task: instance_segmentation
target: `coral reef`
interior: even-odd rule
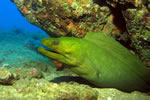
[[[97,4],[93,3],[92,0],[79,0],[68,2],[70,1],[64,0],[55,0],[57,1],[49,0],[31,0],[31,2],[26,0],[21,0],[23,1],[17,0],[13,0],[13,1],[17,6],[20,11],[25,17],[29,22],[40,27],[52,36],[67,36],[65,35],[72,36],[82,37],[89,31],[99,31],[103,30],[106,23],[110,24],[112,23],[108,21],[110,21],[113,19],[107,20],[108,19],[106,18],[110,16],[110,11],[108,7],[101,7]],[[105,28],[106,31],[108,29],[106,28]]]
[[[12,73],[6,68],[10,65],[6,64],[5,64],[1,67],[0,68],[0,84],[13,84],[15,80],[16,81],[18,79],[17,75],[13,73]]]
[[[131,38],[130,38],[132,42],[131,43],[131,47],[133,47],[136,54],[138,54],[141,59],[146,65],[150,67],[150,54],[149,56],[150,48],[150,26],[149,28],[150,24],[150,13],[148,9],[143,5],[142,6],[140,9],[134,8],[129,8],[123,11],[123,14],[126,21],[126,26],[128,30],[128,32]]]
[[[58,74],[53,74],[55,73],[52,68],[50,68],[52,72],[47,75],[48,76],[52,78],[41,77],[31,77],[33,76],[32,74],[36,73],[36,69],[32,67],[37,64],[34,63],[31,68],[28,69],[28,67],[17,69],[12,68],[8,68],[8,66],[7,64],[0,68],[1,73],[0,74],[0,84],[1,82],[0,89],[0,99],[4,99],[7,100],[11,99],[15,100],[22,99],[35,100],[35,99],[54,100],[107,100],[105,99],[110,100],[108,99],[115,100],[149,100],[150,98],[150,96],[145,93],[137,92],[137,91],[130,93],[128,93],[122,92],[116,89],[108,88],[93,88],[87,85],[77,83],[72,81],[73,82],[62,82],[58,83],[50,82],[48,81],[56,77],[64,75],[65,75],[66,72],[61,72],[59,76],[59,72],[56,73]],[[3,77],[3,80],[1,80],[2,79],[1,77]],[[11,77],[9,76],[13,76],[13,78]]]
[[[74,82],[68,83],[63,82],[63,83],[58,84],[46,81],[47,80],[40,79],[42,80],[33,79],[31,80],[20,80],[16,82],[13,86],[0,86],[0,99],[3,99],[8,100],[13,98],[13,100],[24,99],[33,100],[37,99],[52,100],[149,100],[150,98],[147,94],[141,93],[139,92],[125,93],[115,89],[104,89],[92,88],[86,85],[79,84]]]
[[[12,73],[15,73],[18,77],[20,79],[27,79],[38,78],[39,79],[44,77],[42,71],[35,68],[19,68],[15,69],[10,69]]]

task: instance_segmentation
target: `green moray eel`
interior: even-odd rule
[[[52,51],[46,49],[42,47],[38,47],[38,51],[44,55],[61,62],[70,66],[69,68],[74,72],[92,83],[98,86],[108,88],[116,88],[128,92],[136,90],[146,92],[150,90],[150,69],[146,68],[142,62],[133,54],[127,49],[120,44],[120,43],[109,37],[99,32],[90,32],[83,38],[70,37],[50,38],[45,38],[42,40],[42,44],[48,48],[52,50]]]

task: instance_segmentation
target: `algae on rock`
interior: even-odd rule
[[[86,85],[82,85],[77,83],[68,83],[64,82],[59,84],[49,82],[45,80],[41,79],[42,80],[33,79],[31,80],[20,80],[16,82],[13,86],[0,86],[0,99],[6,99],[4,100],[11,99],[15,100],[22,99],[34,100],[38,99],[51,100],[89,100],[149,100],[150,98],[147,94],[142,93],[138,92],[126,93],[120,91],[116,89],[112,89],[110,88],[106,89],[96,88],[92,88]]]

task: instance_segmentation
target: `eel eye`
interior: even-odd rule
[[[54,46],[55,45],[58,45],[59,43],[59,41],[53,41]]]

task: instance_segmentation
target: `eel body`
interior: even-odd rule
[[[89,32],[83,39],[79,38],[71,37],[49,38],[45,38],[42,40],[42,44],[48,48],[52,50],[51,51],[46,49],[42,47],[39,47],[38,50],[44,55],[61,62],[66,64],[70,66],[69,68],[74,72],[92,83],[98,86],[108,88],[116,88],[128,92],[136,90],[146,92],[150,90],[150,69],[146,68],[142,62],[133,54],[127,49],[120,44],[120,43],[109,37],[103,34],[96,32]]]

